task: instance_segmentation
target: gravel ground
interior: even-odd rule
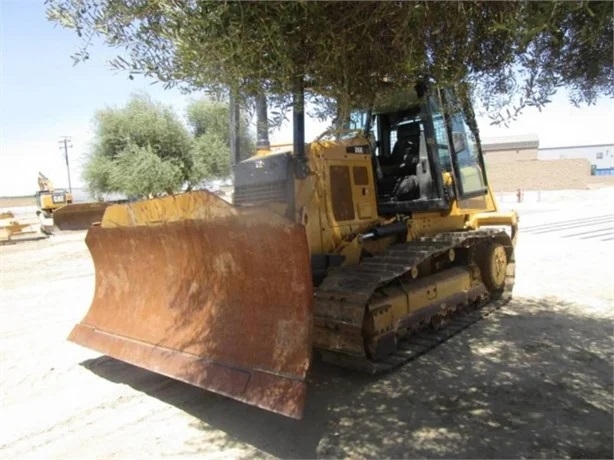
[[[70,328],[84,316],[93,293],[93,266],[83,240],[85,232],[67,233],[47,239],[0,247],[0,309],[1,415],[0,446],[2,458],[248,458],[417,458],[613,458],[613,284],[611,264],[614,242],[607,237],[612,231],[614,189],[581,192],[559,199],[519,204],[522,230],[517,249],[517,282],[512,303],[420,358],[385,377],[371,378],[316,362],[309,376],[309,394],[304,418],[296,422],[116,361],[66,341]]]

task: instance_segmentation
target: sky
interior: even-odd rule
[[[94,140],[92,119],[96,111],[109,106],[122,108],[134,92],[147,92],[154,100],[172,106],[181,116],[191,98],[197,98],[199,94],[183,95],[177,90],[164,90],[162,86],[144,78],[129,80],[127,74],[114,71],[105,61],[115,56],[113,50],[100,45],[93,47],[89,61],[74,66],[71,57],[81,43],[75,32],[55,25],[46,19],[44,0],[0,0],[0,196],[25,195],[34,194],[37,188],[36,176],[40,170],[55,183],[55,187],[68,187],[68,177],[63,151],[59,142],[62,136],[71,136],[71,147],[68,151],[72,187],[82,187],[81,173],[83,158]],[[614,104],[612,99],[600,99],[595,106],[576,108],[567,101],[566,94],[556,95],[548,106],[540,112],[535,109],[527,110],[507,128],[490,126],[488,119],[478,119],[481,137],[485,141],[492,137],[538,134],[540,147],[549,147],[614,143],[614,131],[611,126],[614,119]],[[325,129],[326,125],[313,120],[306,120],[306,137],[308,142]],[[271,135],[271,143],[292,142],[291,128],[283,127]]]

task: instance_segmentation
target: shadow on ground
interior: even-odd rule
[[[312,367],[304,419],[297,422],[152,373],[106,357],[85,361],[83,365],[103,378],[128,385],[192,415],[200,420],[199,428],[205,431],[221,430],[229,435],[224,444],[204,446],[185,446],[191,450],[214,449],[218,451],[246,443],[276,457],[287,458],[520,458],[613,458],[613,452],[613,355],[612,318],[585,315],[579,306],[553,297],[539,300],[518,299],[422,357],[387,375],[376,377],[365,376],[316,361]]]

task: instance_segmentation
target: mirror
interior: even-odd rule
[[[453,149],[455,153],[458,153],[466,149],[466,145],[465,138],[464,134],[460,132],[453,132],[452,135],[453,145]]]

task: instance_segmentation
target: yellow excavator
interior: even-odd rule
[[[38,183],[39,189],[36,193],[35,196],[39,213],[42,213],[45,218],[50,218],[53,212],[59,208],[73,202],[72,193],[64,189],[56,189],[50,179],[40,171],[38,174]]]
[[[198,191],[108,207],[100,224],[91,227],[85,239],[95,265],[95,294],[88,312],[70,333],[69,340],[115,358],[288,417],[301,418],[306,397],[306,376],[315,353],[327,362],[373,374],[390,371],[424,353],[510,299],[514,281],[514,255],[518,214],[499,211],[488,182],[473,112],[459,103],[453,89],[439,86],[433,78],[421,78],[405,92],[381,95],[370,107],[353,112],[346,123],[306,145],[304,135],[303,89],[294,93],[293,120],[294,140],[293,149],[270,148],[264,140],[255,156],[236,164],[233,203],[228,203],[210,192]]]
[[[89,228],[93,223],[101,220],[105,210],[110,204],[105,202],[97,202],[73,203],[73,197],[72,193],[64,189],[55,189],[51,180],[46,177],[43,173],[38,172],[38,183],[39,189],[35,195],[38,209],[36,214],[43,220],[42,228],[44,232],[48,234],[53,233],[55,227],[61,230],[83,230]],[[47,223],[50,219],[52,222]]]

